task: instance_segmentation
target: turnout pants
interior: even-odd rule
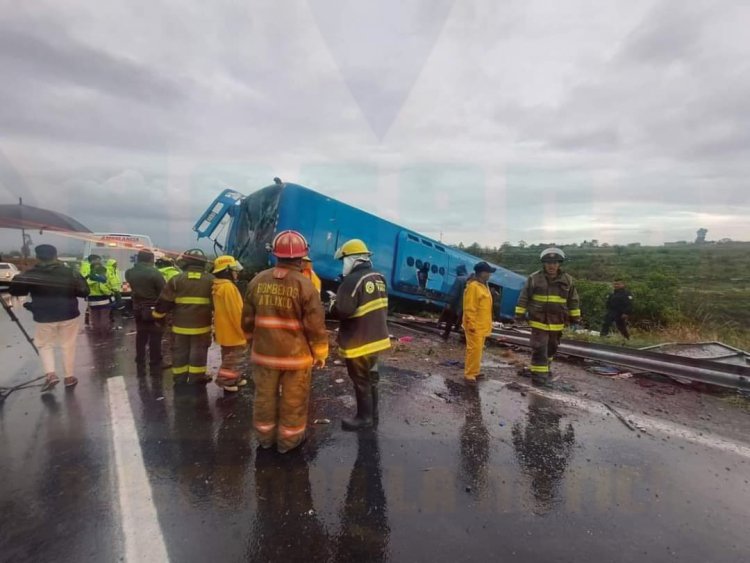
[[[163,331],[162,327],[153,321],[142,319],[138,311],[135,312],[136,328],[136,363],[140,364],[144,364],[146,360],[146,347],[149,351],[149,362],[152,366],[160,364],[162,359],[161,344],[162,335]]]
[[[64,377],[73,377],[77,339],[79,326],[79,317],[65,321],[45,323],[37,323],[35,331],[34,341],[38,348],[45,374],[55,373],[55,362],[54,351],[56,347],[62,350]]]
[[[258,365],[253,365],[253,376],[255,387],[253,414],[253,423],[261,447],[269,448],[275,443],[279,452],[284,453],[300,445],[304,439],[307,425],[309,399],[311,382],[311,368],[300,370],[280,370]]]
[[[550,366],[553,358],[559,346],[562,334],[562,331],[548,331],[532,328],[531,330],[530,343],[532,351],[530,371],[532,372],[532,377],[539,379],[546,379],[550,373]]]
[[[221,365],[218,373],[217,384],[234,384],[245,375],[246,346],[221,346]]]
[[[464,375],[466,380],[475,380],[480,373],[481,369],[481,363],[486,335],[468,331],[465,333],[466,341],[465,364]]]
[[[618,330],[624,338],[629,339],[630,336],[627,325],[627,321],[623,319],[622,314],[612,311],[607,311],[605,316],[600,334],[602,336],[607,336],[613,323],[615,324]]]
[[[189,378],[200,378],[206,375],[207,369],[207,353],[211,343],[211,332],[203,334],[195,335],[174,334],[174,344],[172,362],[172,370],[173,376],[189,376]]]

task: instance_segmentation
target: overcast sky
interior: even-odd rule
[[[693,240],[697,227],[709,228],[708,238],[748,240],[750,143],[750,2],[711,0],[568,0],[561,2],[526,0],[383,0],[368,2],[321,0],[223,2],[119,0],[100,2],[74,0],[0,1],[0,203],[18,200],[66,212],[94,230],[148,233],[161,246],[178,249],[192,244],[192,223],[223,187],[248,193],[271,183],[274,176],[307,186],[450,243],[571,242],[594,238],[612,243]],[[19,235],[0,230],[0,248],[5,247]]]

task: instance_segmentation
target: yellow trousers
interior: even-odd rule
[[[464,373],[466,379],[475,380],[481,369],[481,362],[486,335],[468,331],[465,333],[466,341],[465,368]]]

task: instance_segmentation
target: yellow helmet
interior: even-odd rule
[[[243,269],[241,265],[233,256],[229,255],[222,255],[217,258],[214,262],[214,266],[213,271],[214,274],[218,273],[228,268],[235,271],[240,271]]]
[[[334,256],[335,259],[340,260],[347,256],[354,255],[362,255],[360,254],[372,255],[363,241],[359,239],[351,239],[343,244],[336,252]]]

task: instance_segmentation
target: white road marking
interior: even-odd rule
[[[702,433],[683,425],[656,418],[643,415],[618,407],[617,411],[621,414],[636,427],[648,431],[656,432],[683,439],[692,443],[716,449],[741,456],[750,459],[750,447],[742,443],[727,439],[714,434]],[[563,393],[538,389],[529,387],[529,391],[589,412],[606,416],[611,414],[602,403],[571,396]]]
[[[123,377],[119,376],[107,379],[108,397],[111,420],[121,522],[125,545],[125,561],[132,563],[168,562],[169,560],[153,499],[152,490],[147,476],[137,431]]]

